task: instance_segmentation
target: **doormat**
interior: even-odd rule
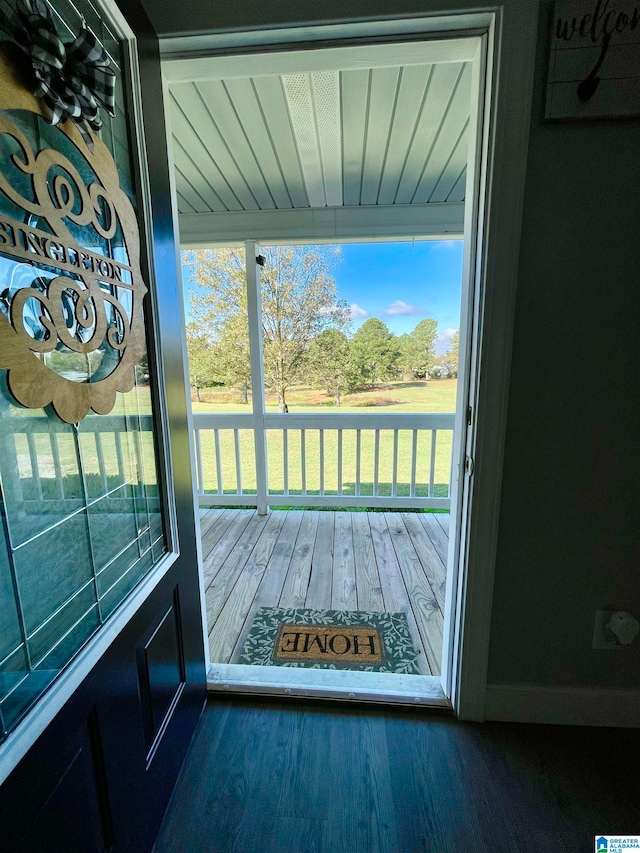
[[[414,649],[406,617],[404,613],[377,613],[360,611],[272,608],[263,607],[257,611],[237,663],[250,665],[279,666],[418,674],[417,653]]]

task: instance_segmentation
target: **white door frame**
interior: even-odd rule
[[[460,438],[457,464],[462,473],[466,456],[474,461],[466,475],[453,478],[452,510],[456,506],[454,525],[460,533],[450,539],[449,564],[458,566],[457,573],[449,572],[444,642],[451,652],[443,661],[442,687],[460,718],[479,720],[484,718],[493,590],[519,250],[539,0],[507,0],[489,9],[479,3],[448,1],[452,13],[415,19],[354,23],[270,31],[268,43],[283,45],[326,38],[364,38],[380,34],[398,36],[412,34],[482,35],[480,51],[474,64],[475,107],[471,119],[477,123],[477,132],[469,135],[475,145],[469,177],[465,221],[465,239],[463,312],[468,332],[460,344],[460,355],[470,375],[456,412],[456,430]],[[181,58],[216,53],[231,45],[252,53],[267,37],[264,31],[185,37],[161,42],[163,56],[170,60],[178,50]]]

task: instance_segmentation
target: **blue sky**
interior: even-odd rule
[[[342,244],[343,262],[333,270],[339,296],[351,304],[355,330],[372,315],[381,318],[395,334],[399,335],[412,330],[418,322],[426,317],[435,318],[438,322],[439,335],[448,337],[459,326],[462,267],[462,240],[444,241],[418,241],[414,242]]]
[[[350,243],[341,245],[343,260],[332,271],[338,290],[338,297],[346,300],[352,309],[354,332],[371,316],[378,317],[385,322],[391,331],[398,335],[411,331],[419,321],[429,316],[437,320],[439,336],[437,350],[444,351],[447,347],[450,336],[459,327],[462,268],[462,240],[381,243]],[[188,272],[183,266],[183,275],[186,292],[193,286],[188,283]]]

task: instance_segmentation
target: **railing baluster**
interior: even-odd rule
[[[325,491],[324,486],[324,430],[320,428],[319,433],[319,439],[320,473],[320,494],[324,495]]]
[[[283,478],[284,494],[289,495],[288,474],[288,430],[283,429]]]
[[[411,467],[410,490],[410,497],[415,497],[415,489],[417,454],[417,442],[418,430],[413,428],[412,435],[412,446]]]
[[[65,496],[64,489],[64,482],[63,480],[60,459],[57,433],[53,432],[50,435],[51,451],[54,464],[54,468],[56,477],[57,489],[59,499],[64,500]]]
[[[301,432],[301,478],[302,494],[305,495],[307,494],[306,483],[306,439],[305,430],[303,429],[299,432]]]
[[[342,429],[338,429],[338,452],[337,489],[337,494],[342,496],[342,462],[343,442]]]
[[[360,496],[361,467],[361,429],[356,429],[356,485],[355,492],[356,496]]]
[[[428,493],[429,497],[434,497],[435,474],[436,452],[436,445],[437,431],[433,428],[431,431],[431,450],[430,465],[429,484]]]
[[[122,437],[120,431],[114,431],[114,435],[118,472],[118,477],[120,482],[125,483],[126,477],[122,447]]]
[[[215,454],[216,462],[216,469],[218,493],[219,495],[223,495],[222,467],[221,464],[221,457],[220,442],[219,429],[214,429]]]
[[[196,428],[195,431],[195,445],[197,469],[197,482],[198,494],[204,494],[205,490],[204,485],[204,481],[202,457],[201,439],[200,430]]]
[[[395,428],[393,439],[393,460],[392,483],[392,497],[397,497],[397,478],[398,456],[398,430]]]
[[[239,439],[239,430],[234,428],[234,437],[235,457],[237,493],[238,495],[242,495],[242,478],[241,463]]]
[[[375,429],[374,452],[374,473],[373,494],[374,498],[378,496],[379,465],[379,456],[380,434],[380,429]]]
[[[32,475],[32,479],[35,485],[37,498],[41,501],[43,499],[42,486],[38,467],[37,452],[33,433],[27,432],[27,438]]]
[[[131,433],[136,463],[137,475],[137,485],[141,493],[144,482],[144,474],[143,461],[141,447],[141,440],[140,436],[141,434],[139,429],[133,429]]]
[[[101,433],[97,431],[94,433],[99,472],[103,488],[105,493],[109,490],[102,441]]]

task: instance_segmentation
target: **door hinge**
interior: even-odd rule
[[[465,460],[464,467],[465,472],[468,476],[472,476],[474,472],[474,462],[473,458],[469,456],[465,456]]]
[[[467,425],[471,425],[472,421],[472,407],[468,405],[467,412]]]

